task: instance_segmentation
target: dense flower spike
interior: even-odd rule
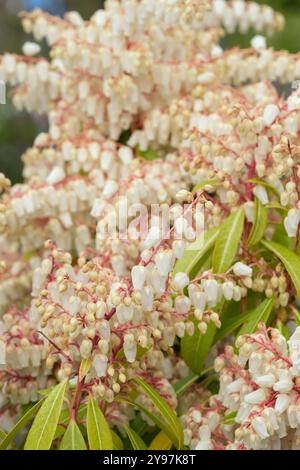
[[[153,430],[160,411],[155,405],[160,398],[167,411],[164,421],[173,420],[166,436],[177,447],[187,446],[191,449],[299,449],[300,338],[298,305],[300,263],[299,252],[300,228],[300,95],[296,85],[300,77],[300,55],[269,49],[266,36],[284,27],[284,18],[269,7],[242,0],[107,0],[105,7],[85,22],[77,12],[68,12],[63,20],[37,10],[21,15],[24,30],[38,42],[25,42],[22,56],[7,53],[0,57],[0,78],[12,86],[12,99],[17,108],[48,114],[49,132],[41,133],[24,155],[24,183],[13,186],[0,174],[0,234],[0,426],[8,431],[23,412],[22,406],[35,403],[58,383],[68,384],[59,425],[52,446],[58,449],[68,420],[87,427],[86,406],[91,397],[95,398],[112,430],[122,436],[138,415]],[[223,50],[219,43],[223,35],[237,30],[244,33],[252,29],[256,32],[249,49]],[[293,90],[287,98],[279,96],[276,83],[293,83]],[[49,61],[41,56],[41,40],[46,39],[50,49]]]

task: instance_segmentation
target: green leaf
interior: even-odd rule
[[[2,441],[7,437],[7,433],[2,429],[0,427],[0,438]]]
[[[138,156],[139,156],[149,161],[151,161],[155,160],[159,158],[159,156],[158,152],[153,150],[154,149],[149,149],[145,151],[143,151],[138,148],[137,152]]]
[[[175,391],[177,396],[179,396],[186,391],[189,387],[191,385],[196,382],[199,378],[199,375],[197,374],[192,374],[180,380],[173,385],[173,387]]]
[[[71,420],[60,444],[60,450],[87,450],[87,447],[85,441],[79,428],[76,422],[72,420]]]
[[[42,405],[45,400],[46,399],[41,399],[41,400],[32,406],[21,418],[11,430],[5,437],[1,443],[0,446],[0,450],[3,450],[7,448],[9,444],[10,444],[21,429],[29,422],[30,422]]]
[[[68,409],[63,409],[61,412],[58,425],[55,434],[54,439],[60,438],[60,437],[64,435],[67,426],[70,420],[70,410]],[[83,419],[86,415],[87,409],[87,405],[81,405],[78,410],[76,418],[78,422]]]
[[[133,448],[133,450],[147,450],[147,446],[146,445],[139,435],[132,429],[128,426],[124,426],[124,427],[129,438],[132,446]]]
[[[268,212],[265,206],[260,202],[258,198],[256,198],[255,203],[255,218],[249,237],[247,242],[249,247],[251,247],[255,245],[261,241],[264,235],[267,226],[268,218],[267,216]]]
[[[216,328],[212,322],[209,323],[207,331],[203,336],[200,332],[197,326],[197,322],[193,320],[195,324],[195,332],[193,336],[185,335],[181,341],[181,354],[184,360],[189,367],[194,373],[199,375],[203,369],[205,360],[209,352],[216,332]]]
[[[167,425],[172,434],[173,438],[172,441],[177,448],[182,448],[183,444],[183,432],[180,420],[179,419],[174,412],[163,398],[147,383],[140,378],[136,376],[133,380],[137,385],[141,387],[144,392],[152,402],[159,413]]]
[[[174,444],[176,448],[179,448],[178,439],[178,437],[174,435],[173,431],[165,421],[155,414],[153,413],[145,406],[139,403],[129,399],[120,397],[117,397],[116,400],[130,405],[134,407],[136,407],[141,411],[160,429],[167,435]]]
[[[112,430],[111,431],[111,432],[113,443],[114,450],[120,450],[118,451],[124,450],[124,445],[121,439],[117,433]]]
[[[170,450],[172,447],[172,442],[165,433],[161,431],[155,436],[151,443],[149,447],[149,450]]]
[[[30,430],[26,440],[24,450],[46,450],[50,449],[53,440],[60,415],[67,384],[67,380],[57,385],[46,399],[44,402],[37,415]]]
[[[212,249],[216,241],[219,231],[216,227],[204,233],[205,234],[197,240],[188,246],[186,250],[183,258],[176,262],[173,272],[173,276],[179,272],[184,272],[190,276],[191,278],[199,272],[203,261],[208,252]]]
[[[110,429],[106,420],[95,399],[91,397],[88,402],[87,419],[87,429],[88,439],[89,445],[91,450],[113,450],[113,441]]]
[[[255,332],[260,322],[267,323],[273,307],[275,300],[274,298],[270,299],[266,299],[255,309],[249,313],[249,318],[242,327],[239,332],[237,336],[247,334],[251,334]]]
[[[300,295],[300,257],[293,252],[287,248],[277,243],[273,242],[265,241],[261,241],[262,245],[268,250],[274,253],[276,257],[278,257],[285,267],[287,271],[290,276],[296,290],[298,298]]]
[[[216,273],[225,273],[231,266],[236,254],[241,238],[243,232],[245,215],[244,217],[244,209],[241,208],[230,215],[222,224],[216,242],[213,254],[213,261],[212,259],[213,271]]]
[[[224,339],[224,338],[232,333],[240,327],[246,322],[247,322],[253,311],[251,310],[250,312],[242,313],[244,314],[239,313],[235,316],[227,319],[222,317],[222,323],[221,327],[217,332],[214,339],[214,344],[215,344]]]

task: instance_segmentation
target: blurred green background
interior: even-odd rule
[[[12,106],[8,97],[7,105],[0,105],[0,172],[4,172],[14,183],[22,181],[22,167],[20,157],[25,150],[31,145],[38,132],[47,128],[46,118],[17,112]],[[101,8],[103,4],[102,0],[28,0],[0,0],[0,55],[6,51],[20,53],[23,42],[28,37],[23,34],[17,13],[26,8],[31,9],[34,4],[44,4],[50,11],[62,14],[64,10],[78,10],[85,19],[89,18],[95,10]],[[258,0],[259,3],[266,3],[285,14],[287,23],[285,30],[281,33],[275,34],[267,43],[277,49],[286,49],[292,52],[300,51],[300,0]],[[250,32],[246,37],[236,34],[226,37],[226,47],[231,47],[238,44],[242,47],[248,47],[254,33]]]

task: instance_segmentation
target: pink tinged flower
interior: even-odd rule
[[[265,126],[270,127],[274,122],[278,116],[280,111],[277,105],[273,104],[269,104],[265,107],[263,115],[263,122]]]
[[[120,148],[118,153],[121,160],[124,165],[129,165],[131,162],[133,158],[133,152],[131,148],[123,146],[123,147]]]
[[[207,298],[208,302],[211,304],[216,304],[218,300],[219,294],[219,284],[214,280],[205,280],[203,281],[203,285]]]
[[[128,362],[132,363],[135,361],[136,357],[137,349],[137,345],[133,335],[131,334],[127,334],[124,338],[124,353]]]
[[[60,182],[65,179],[66,176],[64,171],[63,168],[57,166],[53,168],[46,180],[49,185],[54,185]]]
[[[96,372],[96,375],[99,377],[103,377],[106,375],[108,360],[107,356],[103,354],[96,354],[94,357],[93,361],[93,365]]]
[[[141,293],[141,298],[143,310],[144,310],[147,312],[149,312],[153,310],[154,295],[153,290],[151,287],[152,286],[145,286]]]
[[[192,302],[196,309],[197,309],[203,312],[205,309],[207,302],[207,297],[205,293],[203,292],[197,292],[193,294],[191,298]]]
[[[183,272],[180,272],[176,274],[174,278],[174,283],[177,289],[182,290],[188,285],[190,281],[188,276],[187,274]]]
[[[102,193],[102,196],[107,199],[111,198],[117,191],[118,189],[118,184],[116,181],[110,180],[106,182],[106,183]]]
[[[131,273],[132,281],[134,289],[139,290],[140,290],[143,288],[146,278],[147,273],[145,267],[141,266],[134,266],[132,269]]]
[[[291,398],[288,395],[284,394],[279,394],[276,400],[275,409],[275,410],[279,415],[286,411],[290,403]]]
[[[264,390],[260,388],[260,389],[257,390],[245,395],[244,399],[246,403],[251,404],[258,404],[266,400],[266,394]]]
[[[284,225],[287,233],[289,237],[295,237],[297,234],[298,227],[300,222],[300,211],[297,209],[291,209],[288,213],[287,217],[284,220]]]
[[[265,375],[256,377],[255,380],[256,383],[261,387],[271,387],[274,385],[275,381],[276,380],[274,375],[272,374],[267,374]]]
[[[229,301],[232,300],[234,291],[234,284],[231,282],[224,282],[222,286],[223,293],[225,300]]]
[[[286,380],[281,380],[275,383],[273,387],[274,390],[279,392],[282,393],[287,393],[292,390],[293,386],[294,385],[292,380],[288,379],[284,379]]]
[[[177,312],[177,313],[184,314],[188,313],[191,307],[191,301],[188,297],[184,296],[178,296],[175,300],[175,308]]]
[[[199,450],[206,451],[213,450],[213,446],[210,440],[200,440],[196,446],[195,450],[201,451]]]
[[[179,259],[183,258],[185,251],[185,242],[182,240],[175,240],[172,247],[174,255],[177,259]]]
[[[235,393],[240,391],[242,386],[244,385],[244,380],[241,378],[234,381],[227,386],[227,392],[230,393]]]
[[[120,323],[126,323],[131,321],[133,317],[134,311],[133,306],[126,306],[122,304],[116,308],[117,317]]]
[[[258,198],[260,202],[264,205],[268,204],[269,200],[268,194],[265,187],[258,185],[253,190],[253,194]]]
[[[270,436],[267,430],[266,423],[265,425],[265,420],[261,417],[255,417],[252,422],[252,426],[254,430],[258,435],[261,439],[265,439],[269,437]]]
[[[251,277],[252,275],[252,268],[251,268],[245,264],[240,262],[237,262],[233,267],[233,271],[236,276],[245,277]]]
[[[266,49],[267,46],[266,37],[261,35],[257,35],[253,37],[251,41],[251,47],[257,51],[260,51]]]
[[[0,339],[0,365],[5,365],[6,363],[6,345],[3,340],[2,342]]]
[[[170,273],[173,267],[174,260],[172,250],[164,252],[160,252],[155,255],[155,263],[157,267],[157,269],[160,275],[165,276]]]

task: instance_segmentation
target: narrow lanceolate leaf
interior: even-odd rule
[[[113,446],[114,450],[124,450],[124,445],[121,439],[117,433],[113,431],[111,431],[112,438],[113,442]]]
[[[290,276],[296,290],[298,298],[300,295],[300,257],[293,252],[287,248],[275,242],[261,241],[262,245],[268,250],[274,253],[276,257],[278,257],[285,267],[287,271]]]
[[[31,421],[38,411],[42,405],[45,400],[44,398],[30,408],[21,418],[11,430],[3,439],[0,445],[0,450],[3,450],[7,448],[19,432],[27,423]]]
[[[70,422],[61,442],[60,449],[61,450],[87,450],[87,447],[81,432],[76,422],[72,420]]]
[[[128,426],[124,426],[125,429],[130,441],[133,448],[133,450],[147,450],[147,447],[142,438],[132,429]]]
[[[240,208],[226,219],[221,226],[215,245],[212,263],[214,273],[224,273],[230,268],[236,255],[243,231],[244,225],[244,209]]]
[[[197,374],[192,374],[180,380],[173,385],[175,391],[177,396],[179,396],[183,393],[194,383],[199,379],[199,375]]]
[[[147,407],[139,403],[126,398],[117,398],[116,400],[127,404],[137,408],[144,414],[160,429],[168,436],[176,448],[179,448],[178,438],[174,433],[172,429],[170,428],[168,423],[160,416],[151,412]]]
[[[204,367],[204,363],[213,342],[216,331],[216,327],[210,321],[207,331],[204,335],[200,333],[196,323],[195,326],[195,332],[193,336],[190,336],[187,334],[182,338],[181,343],[181,354],[184,360],[189,367],[194,373],[199,375],[202,371]]]
[[[87,429],[88,439],[90,450],[113,450],[113,441],[110,429],[106,420],[95,399],[91,397],[88,402],[87,421]]]
[[[250,312],[248,318],[240,330],[237,336],[254,333],[257,329],[260,322],[267,323],[273,307],[274,303],[274,298],[270,299],[267,299],[261,303],[258,307]]]
[[[264,236],[267,224],[267,208],[260,202],[258,198],[256,198],[255,205],[255,218],[247,243],[249,247],[251,247],[255,245],[261,241]]]
[[[197,240],[193,243],[188,246],[182,259],[177,261],[174,268],[173,273],[174,275],[179,272],[184,272],[189,275],[192,279],[194,274],[195,276],[202,266],[202,263],[206,256],[213,247],[216,241],[218,234],[218,229],[214,228],[206,232]]]
[[[138,377],[133,379],[135,383],[141,387],[144,392],[150,399],[161,416],[169,428],[171,432],[173,438],[172,440],[178,449],[182,448],[183,444],[183,432],[180,420],[179,419],[174,412],[167,403],[151,386]]]
[[[2,429],[0,427],[0,440],[2,441],[7,437],[7,433]]]
[[[45,400],[36,417],[30,430],[26,440],[24,450],[46,450],[50,449],[56,430],[60,415],[67,384],[67,380],[56,386]]]
[[[165,433],[161,431],[155,436],[150,445],[148,450],[170,450],[172,447],[172,443],[168,437]]]

